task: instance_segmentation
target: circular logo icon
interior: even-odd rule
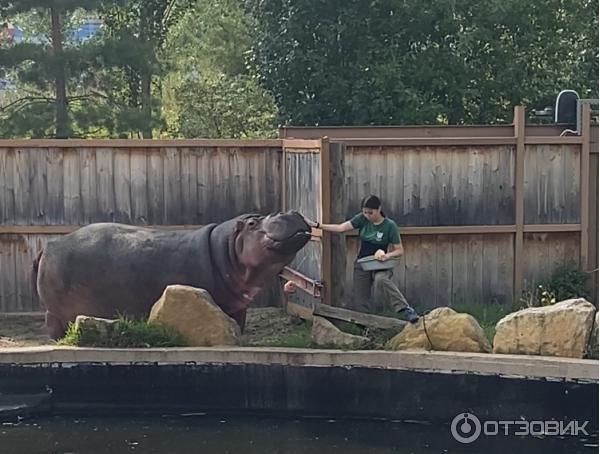
[[[481,422],[475,415],[468,413],[461,413],[454,418],[451,424],[451,432],[455,440],[461,443],[465,443],[466,444],[474,442],[481,434]]]

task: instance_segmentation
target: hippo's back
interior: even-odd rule
[[[138,316],[146,314],[168,283],[194,284],[197,279],[194,265],[203,252],[199,231],[171,231],[150,229],[112,223],[99,223],[89,225],[49,243],[40,260],[37,281],[37,287],[41,302],[49,312],[62,319],[70,321],[80,314],[111,317],[118,313]]]

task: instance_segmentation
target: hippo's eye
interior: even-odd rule
[[[251,227],[255,227],[257,225],[257,221],[255,219],[251,219],[250,221],[249,219],[248,226]]]

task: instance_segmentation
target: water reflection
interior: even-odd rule
[[[220,416],[200,414],[189,414],[185,416],[139,417],[97,417],[77,418],[55,417],[35,420],[24,420],[18,423],[4,423],[0,428],[0,454],[91,454],[150,453],[187,454],[191,453],[240,454],[276,453],[287,454],[407,454],[460,453],[511,454],[521,453],[536,454],[589,453],[598,451],[597,436],[585,439],[552,437],[542,438],[521,438],[500,436],[481,438],[469,445],[462,445],[453,439],[448,426],[435,426],[402,422],[381,421],[314,419],[288,419],[257,416]]]

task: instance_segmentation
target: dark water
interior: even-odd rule
[[[312,419],[278,419],[270,417],[195,415],[184,417],[163,416],[159,417],[99,417],[79,418],[55,417],[0,424],[0,454],[7,454],[77,454],[164,453],[168,454],[209,453],[256,454],[270,453],[293,454],[368,454],[494,453],[510,454],[525,453],[529,454],[588,453],[598,452],[597,436],[584,439],[569,437],[562,439],[555,437],[540,438],[530,437],[481,437],[470,445],[460,444],[452,438],[449,426],[435,426],[385,421],[334,420]]]

